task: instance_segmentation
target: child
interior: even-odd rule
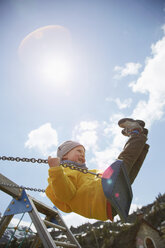
[[[85,174],[79,171],[60,166],[60,161],[65,160],[70,160],[78,163],[82,166],[85,166],[85,150],[84,146],[77,142],[73,141],[67,141],[57,148],[57,158],[48,157],[49,171],[48,186],[46,190],[46,194],[56,207],[65,212],[74,212],[88,218],[91,218],[104,221],[108,219],[112,220],[116,214],[116,212],[107,200],[103,192],[101,181],[101,179],[91,174]],[[118,123],[122,129],[122,134],[129,137],[129,138],[123,150],[118,157],[118,159],[123,160],[125,166],[131,183],[132,184],[137,175],[149,149],[149,145],[147,143],[146,145],[148,130],[144,128],[145,124],[142,120],[135,120],[128,118],[123,118]],[[89,170],[95,173],[100,172],[97,170]]]

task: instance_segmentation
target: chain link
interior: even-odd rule
[[[27,187],[23,186],[19,186],[11,184],[7,184],[7,183],[0,182],[0,185],[3,186],[14,188],[22,189],[32,191],[44,192],[43,193],[46,191],[44,189],[40,189]]]
[[[101,177],[100,173],[95,173],[90,171],[85,167],[84,169],[84,165],[82,168],[80,164],[70,161],[64,160],[66,161],[61,161],[60,166],[61,164],[64,168],[68,168],[67,167],[73,170],[76,170],[85,174],[89,173],[90,174],[94,175],[99,178],[101,178]],[[48,164],[48,160],[44,159],[26,158],[14,157],[0,156],[0,160],[6,161],[5,160],[9,161],[24,162],[28,162],[37,163],[42,164],[40,163]],[[31,187],[18,186],[11,184],[1,183],[0,181],[0,185],[8,187],[23,189],[29,190],[32,191],[45,192],[45,190],[43,189],[29,188]]]
[[[61,165],[65,168],[69,167],[69,168],[73,170],[77,170],[85,174],[88,174],[86,173],[92,174],[98,177],[100,177],[100,173],[95,173],[90,171],[85,167],[86,168],[82,167],[81,166],[79,163],[77,163],[70,161],[64,160],[66,161],[61,161],[60,165]],[[44,159],[26,158],[15,157],[0,156],[0,160],[4,160],[2,161],[8,160],[6,161],[26,162],[38,163],[41,164],[41,163],[48,164],[48,160],[46,159]]]
[[[47,164],[48,162],[48,160],[44,159],[37,159],[33,158],[29,159],[30,158],[25,158],[15,157],[17,158],[4,156],[1,157],[0,155],[0,160],[6,161],[4,160],[12,161],[21,162],[19,161],[24,162],[40,163],[39,164],[43,163]]]

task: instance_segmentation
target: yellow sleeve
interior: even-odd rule
[[[45,194],[46,193],[47,196],[52,202],[56,207],[62,211],[67,213],[72,212],[72,211],[68,204],[65,203],[58,200],[57,196],[56,198],[55,196],[50,185],[46,188]]]
[[[49,175],[48,182],[52,192],[58,200],[63,202],[66,203],[71,200],[74,196],[76,192],[76,188],[71,179],[66,173],[61,165],[57,167],[53,167],[49,168]]]

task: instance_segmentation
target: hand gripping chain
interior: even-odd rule
[[[99,178],[101,178],[100,174],[89,171],[88,170],[84,163],[83,165],[78,163],[67,160],[63,160],[65,161],[61,161],[60,165],[64,167],[65,168],[70,168],[70,169],[79,171],[85,174],[90,173],[88,174],[92,174]],[[43,163],[48,164],[48,160],[44,159],[37,159],[33,158],[29,159],[30,158],[25,158],[15,157],[17,158],[12,157],[0,156],[0,160],[5,161],[5,160],[10,161],[22,162],[26,162],[39,163],[39,164]],[[45,190],[43,189],[39,189],[27,187],[21,186],[16,186],[11,184],[1,183],[0,181],[0,185],[6,186],[9,187],[24,189],[32,191],[45,192]]]

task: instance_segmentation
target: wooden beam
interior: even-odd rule
[[[0,190],[1,190],[6,193],[10,195],[15,198],[19,198],[17,199],[21,198],[22,193],[22,189],[11,187],[6,186],[2,185],[0,185]],[[11,184],[15,186],[19,186],[18,185],[6,177],[0,173],[0,183]]]
[[[13,215],[8,215],[10,216],[3,216],[0,222],[0,239],[4,233],[10,222],[13,217]]]

